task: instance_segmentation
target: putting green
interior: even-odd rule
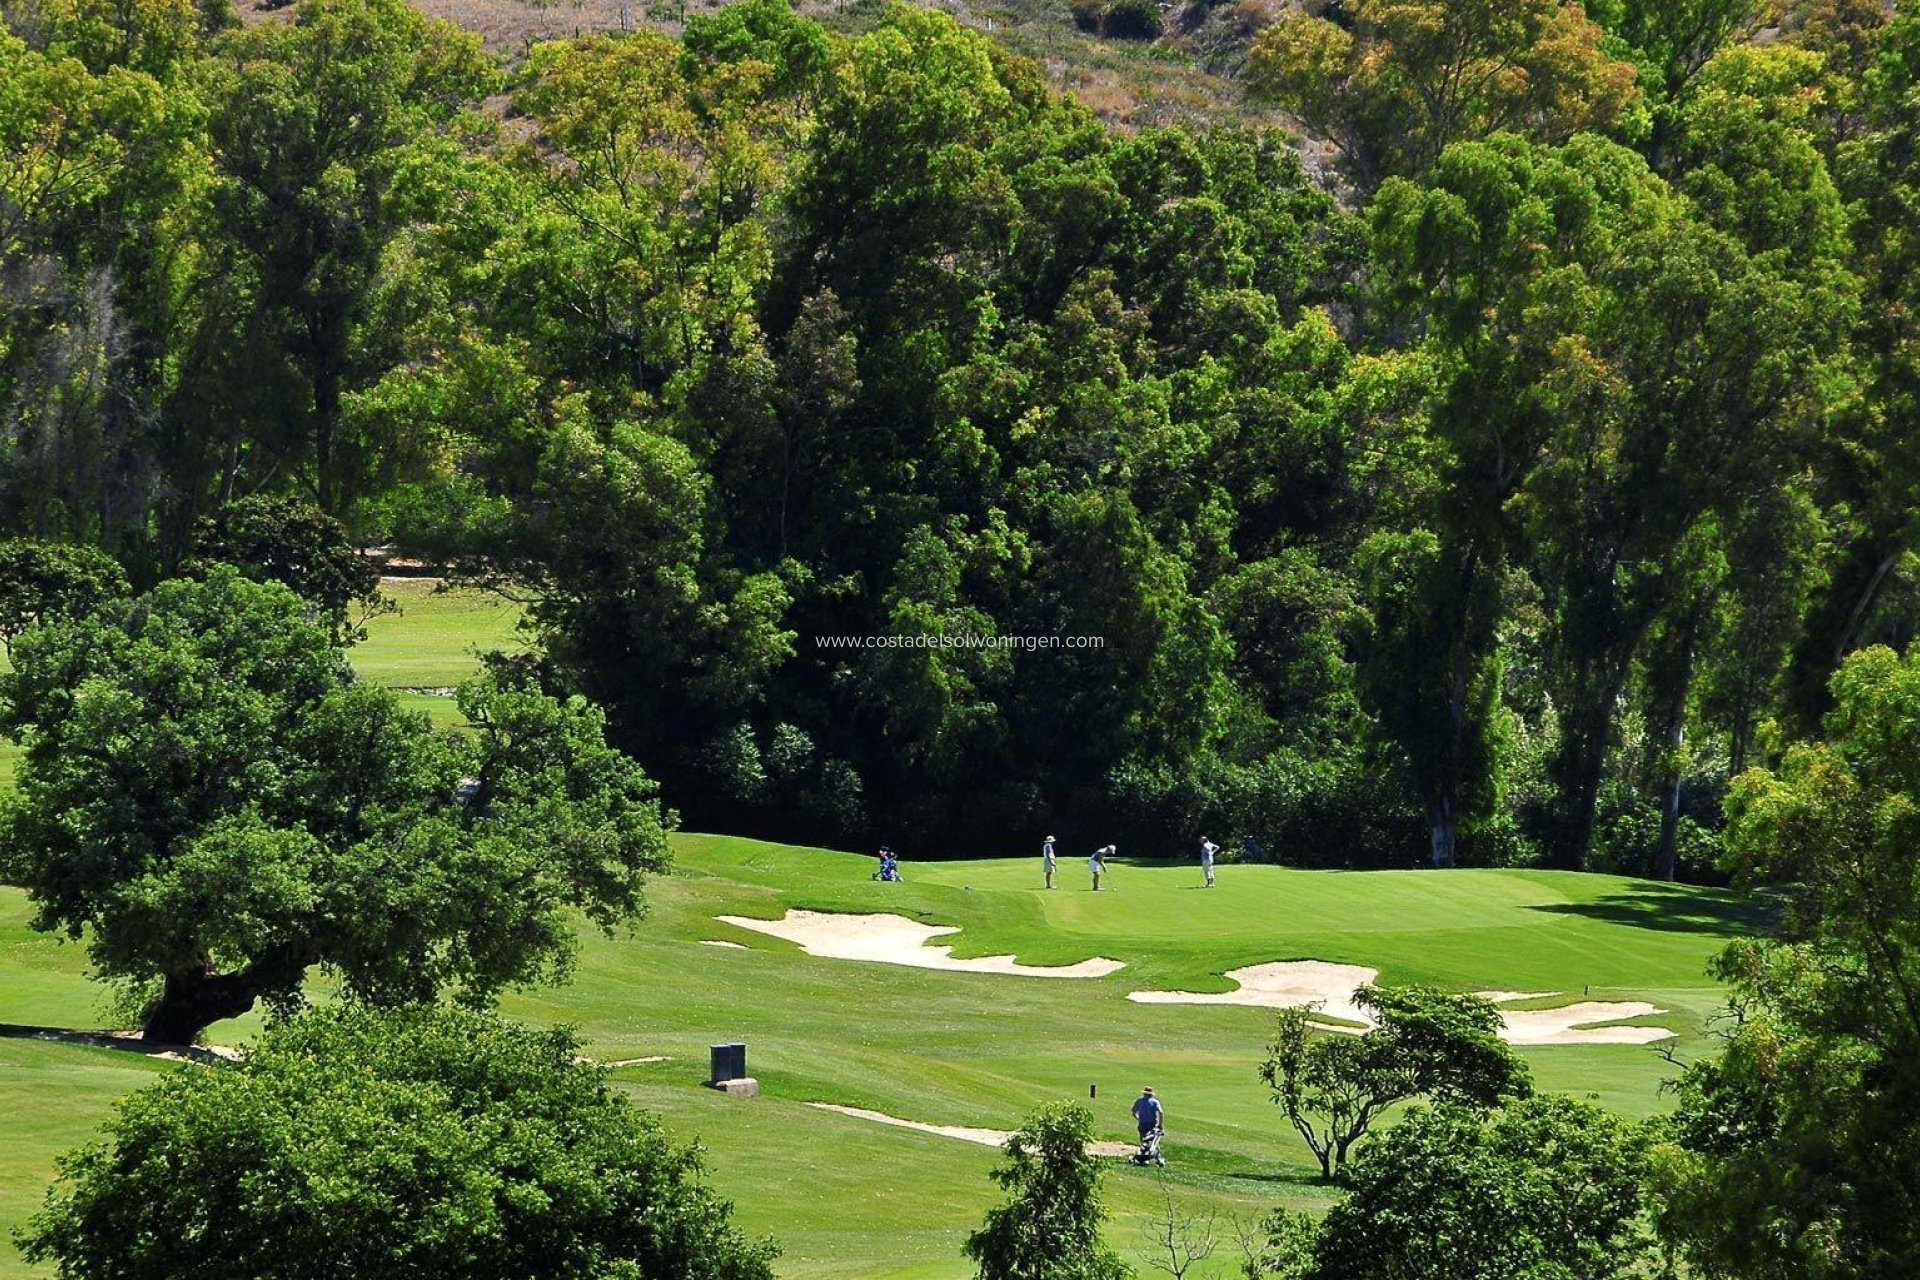
[[[1306,957],[1379,969],[1383,983],[1433,982],[1451,989],[1559,992],[1534,1004],[1644,999],[1665,1012],[1636,1020],[1679,1033],[1662,1046],[1556,1046],[1521,1049],[1542,1088],[1588,1096],[1631,1116],[1662,1109],[1661,1082],[1712,1046],[1704,1031],[1722,996],[1704,972],[1711,956],[1759,921],[1755,908],[1730,894],[1600,876],[1524,871],[1344,873],[1222,866],[1217,890],[1202,890],[1197,865],[1119,862],[1096,896],[1076,858],[1062,857],[1061,889],[1041,891],[1036,839],[1032,856],[904,865],[905,883],[875,883],[871,858],[719,836],[680,834],[675,874],[652,883],[650,918],[617,938],[584,931],[573,983],[504,1000],[513,1017],[575,1025],[601,1061],[666,1058],[616,1067],[613,1078],[682,1137],[705,1144],[714,1180],[733,1199],[745,1227],[780,1238],[784,1277],[957,1280],[970,1274],[959,1245],[994,1199],[992,1149],[806,1106],[827,1102],[929,1124],[1008,1129],[1042,1101],[1090,1096],[1102,1140],[1129,1137],[1128,1102],[1150,1082],[1168,1104],[1166,1173],[1109,1165],[1110,1241],[1132,1256],[1165,1190],[1187,1209],[1220,1213],[1220,1250],[1195,1276],[1231,1277],[1238,1259],[1227,1217],[1250,1221],[1275,1203],[1318,1209],[1331,1201],[1255,1074],[1272,1014],[1262,1008],[1131,1003],[1130,990],[1228,991],[1227,970]],[[57,1153],[85,1141],[119,1095],[172,1066],[125,1052],[0,1039],[0,1096],[16,1118],[0,1148],[0,1236],[37,1205]],[[934,939],[961,958],[1012,954],[1022,965],[1062,966],[1105,955],[1126,966],[1106,977],[1067,980],[938,970],[809,956],[793,943],[718,922],[721,914],[776,919],[790,909],[895,914],[960,931]],[[399,687],[450,685],[471,670],[474,651],[511,637],[510,607],[421,592],[353,655],[367,677]],[[24,895],[0,888],[0,1022],[82,1028],[103,1025],[103,990],[85,979],[81,950],[27,930]],[[763,1095],[734,1100],[702,1087],[708,1045],[743,1040]],[[215,1039],[239,1044],[259,1028],[254,1017],[216,1028]],[[31,1274],[8,1241],[0,1244],[0,1277]]]

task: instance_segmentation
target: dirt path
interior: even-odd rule
[[[1002,1148],[1012,1136],[1012,1132],[985,1128],[937,1125],[903,1119],[881,1112],[820,1102],[808,1102],[809,1107],[886,1125],[996,1148]],[[1087,1145],[1088,1153],[1095,1156],[1121,1158],[1131,1155],[1136,1148],[1126,1143],[1095,1141]]]

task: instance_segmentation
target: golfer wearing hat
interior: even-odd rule
[[[1163,1109],[1151,1086],[1143,1088],[1143,1094],[1132,1104],[1132,1114],[1136,1121],[1140,1139],[1144,1143],[1148,1136],[1156,1130],[1163,1129]]]
[[[1043,842],[1043,870],[1045,881],[1045,888],[1049,890],[1054,888],[1054,876],[1056,868],[1055,839],[1054,835],[1048,835]]]

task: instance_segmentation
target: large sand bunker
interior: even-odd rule
[[[952,956],[952,946],[927,946],[931,939],[960,932],[957,926],[931,926],[893,913],[845,914],[790,909],[780,921],[736,916],[716,917],[724,923],[795,942],[809,955],[941,970],[1052,978],[1099,978],[1124,968],[1123,962],[1097,957],[1066,966],[1034,966],[1018,964],[1011,955],[959,959]]]
[[[1373,1022],[1353,999],[1358,988],[1376,980],[1378,971],[1367,967],[1306,960],[1262,964],[1228,971],[1225,976],[1239,985],[1228,992],[1134,991],[1127,998],[1140,1003],[1232,1005],[1279,1008],[1315,1005],[1326,1018],[1339,1021],[1321,1023],[1330,1030],[1359,1033]],[[1614,1044],[1639,1045],[1671,1038],[1676,1034],[1667,1028],[1647,1026],[1593,1026],[1665,1012],[1646,1002],[1584,1001],[1556,1008],[1529,1010],[1501,1010],[1503,1040],[1521,1046]],[[1494,991],[1479,993],[1497,1003],[1539,998],[1551,993]]]
[[[1002,1147],[1012,1136],[1011,1132],[984,1128],[937,1125],[907,1120],[875,1111],[820,1102],[809,1102],[810,1107],[891,1126],[997,1148]],[[1088,1153],[1095,1156],[1122,1157],[1130,1155],[1136,1148],[1124,1143],[1094,1141],[1087,1144]]]

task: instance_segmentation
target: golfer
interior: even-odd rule
[[[1210,888],[1215,887],[1214,864],[1214,855],[1218,851],[1218,847],[1203,835],[1200,842],[1201,865],[1205,881],[1205,887]]]
[[[1142,1095],[1132,1104],[1132,1114],[1136,1121],[1140,1140],[1144,1143],[1150,1133],[1163,1129],[1163,1107],[1155,1095],[1152,1086],[1143,1087]]]
[[[1045,888],[1051,891],[1054,887],[1054,877],[1056,869],[1055,836],[1049,835],[1044,840],[1042,853]]]
[[[1110,844],[1096,850],[1088,859],[1088,867],[1091,873],[1093,882],[1093,890],[1098,892],[1101,888],[1101,878],[1104,871],[1106,858],[1113,855],[1117,852],[1117,846]]]

